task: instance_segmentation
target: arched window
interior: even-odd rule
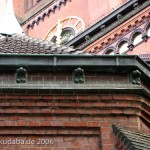
[[[121,54],[125,53],[128,49],[128,42],[124,41],[123,41],[119,44],[118,49],[119,47],[119,54]]]
[[[108,50],[107,50],[105,54],[108,55],[114,55],[114,53],[115,55],[114,50],[110,49]]]
[[[67,42],[71,40],[71,39],[75,37],[75,32],[73,28],[71,28],[67,27],[68,28],[64,28],[62,31],[61,36],[61,42],[62,44]]]
[[[67,42],[76,36],[80,33],[84,31],[85,27],[85,23],[84,22],[81,18],[74,16],[70,16],[61,20],[58,20],[58,21],[48,32],[44,38],[46,40],[51,41],[52,39],[52,42],[55,35],[56,42],[62,44]]]
[[[132,39],[133,44],[134,46],[138,44],[143,41],[142,37],[142,33],[138,32],[136,33],[135,33]]]
[[[150,24],[147,29],[147,34],[149,38],[150,36]]]
[[[71,39],[75,37],[75,32],[73,28],[69,27],[62,29],[59,39],[58,40],[56,35],[55,37],[55,34],[51,40],[52,42],[57,43],[58,41],[59,40],[60,40],[60,43],[58,44],[63,44],[71,40]]]

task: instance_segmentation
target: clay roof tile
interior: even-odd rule
[[[81,52],[81,51],[77,49],[73,49],[72,47],[67,47],[63,45],[59,45],[52,42],[47,42],[49,41],[42,40],[35,38],[33,38],[23,34],[14,34],[10,36],[2,35],[0,35],[0,53],[6,53],[28,54],[80,54]]]

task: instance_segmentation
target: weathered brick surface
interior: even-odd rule
[[[112,132],[112,124],[120,126],[124,126],[129,128],[133,130],[140,130],[145,132],[149,132],[149,128],[144,125],[140,118],[142,117],[146,122],[145,116],[142,115],[141,110],[146,112],[149,105],[147,99],[140,97],[136,95],[118,95],[87,94],[69,95],[65,94],[61,95],[23,95],[17,94],[13,95],[7,94],[0,94],[0,111],[1,115],[0,120],[0,130],[1,138],[4,137],[10,138],[14,135],[19,138],[26,138],[31,136],[35,138],[53,138],[55,142],[59,136],[60,141],[56,142],[57,144],[44,146],[40,147],[36,145],[29,146],[28,148],[36,148],[39,150],[44,150],[41,148],[56,148],[60,150],[60,145],[64,145],[64,149],[70,148],[83,149],[87,149],[87,144],[89,148],[97,150],[102,145],[103,149],[106,150],[111,149],[111,150],[115,149],[115,139]],[[20,148],[25,148],[25,145],[13,145],[13,147]],[[5,150],[4,148],[9,148],[10,145],[0,145]],[[78,141],[85,141],[85,143],[79,143],[75,140],[81,139]],[[95,144],[90,143],[91,139],[95,141]],[[63,139],[68,139],[67,144]],[[143,107],[142,103],[147,106],[147,107]],[[74,143],[78,143],[77,145]],[[95,146],[92,148],[90,147]]]

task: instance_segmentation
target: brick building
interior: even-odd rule
[[[16,21],[12,12],[12,30],[9,30],[9,24],[4,24],[0,30],[0,115],[0,149],[3,150],[102,150],[150,150],[150,99],[150,77],[149,36],[150,30],[149,21],[150,9],[148,0],[138,1],[139,0],[126,1],[118,0],[114,2],[109,0],[104,3],[102,0],[71,0],[43,0],[35,1],[27,0],[23,3],[19,0],[14,0],[14,3],[16,15],[25,33],[24,35],[20,29],[15,27]],[[8,30],[3,30],[5,25]],[[136,54],[134,55],[122,55],[124,54]]]
[[[93,0],[95,1],[87,0],[54,0],[47,0],[33,1],[29,0],[24,1],[24,5],[23,6],[22,1],[14,0],[15,6],[19,6],[15,10],[20,19],[20,23],[21,23],[24,30],[28,35],[34,37],[44,39],[51,41],[56,41],[57,33],[58,22],[60,21],[61,27],[61,40],[60,42],[69,46],[73,46],[89,53],[100,54],[134,54],[139,55],[144,58],[149,58],[149,43],[150,30],[149,17],[150,15],[149,0],[115,0],[115,2],[112,0],[106,0],[105,3],[101,0]]]

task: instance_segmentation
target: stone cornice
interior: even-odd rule
[[[41,54],[35,55],[29,54],[31,55],[11,54],[1,54],[0,57],[0,70],[13,70],[19,67],[24,67],[28,69],[29,70],[66,70],[70,69],[71,70],[78,67],[83,67],[81,68],[90,71],[95,71],[116,72],[120,72],[122,71],[128,73],[132,70],[132,71],[136,69],[137,69],[143,73],[142,77],[148,78],[149,80],[150,76],[150,69],[148,65],[137,56],[131,55],[123,55],[105,56],[107,55],[102,56],[82,55],[63,55],[59,54],[57,55]],[[118,69],[124,67],[123,71],[122,69]]]
[[[147,83],[150,79],[150,67],[143,61],[137,56],[131,55],[116,55],[110,56],[102,55],[104,56],[96,55],[97,56],[89,55],[43,55],[35,55],[29,54],[31,55],[7,54],[0,54],[0,70],[5,72],[9,71],[14,72],[21,67],[25,68],[27,72],[53,71],[55,72],[66,71],[73,72],[73,70],[80,67],[84,70],[85,74],[90,71],[91,72],[102,72],[108,74],[114,73],[121,74],[127,74],[129,77],[136,70],[141,73],[140,79],[143,83]],[[47,93],[56,93],[54,92],[63,93],[86,93],[90,92],[95,93],[95,92],[102,93],[118,93],[139,94],[145,97],[150,97],[150,90],[143,86],[146,84],[140,85],[136,85],[130,82],[126,84],[116,85],[111,84],[107,86],[88,84],[76,84],[62,85],[58,84],[53,86],[48,84],[46,87],[41,84],[31,85],[27,84],[16,84],[16,83],[9,85],[2,84],[0,90],[3,94],[3,92],[8,93],[6,92],[14,93],[18,92],[19,93]]]

